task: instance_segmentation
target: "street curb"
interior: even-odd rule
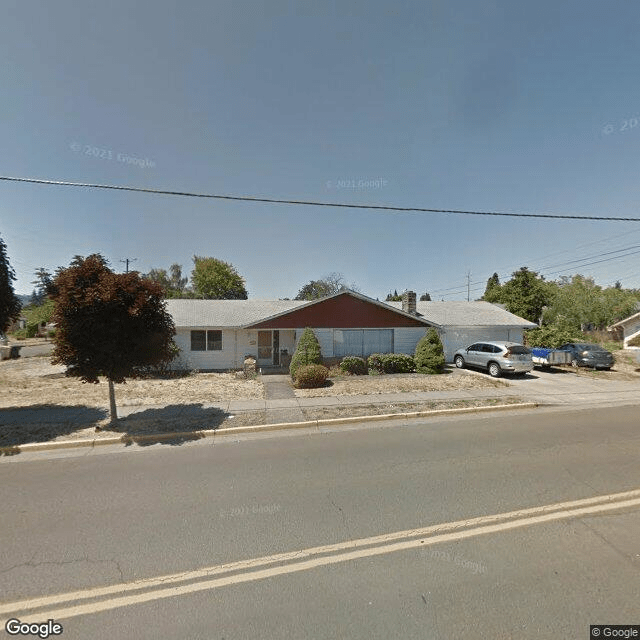
[[[534,402],[513,404],[447,409],[366,416],[356,416],[328,419],[319,419],[299,422],[233,427],[222,429],[167,433],[135,436],[127,435],[116,437],[24,444],[11,447],[0,447],[0,455],[13,455],[24,452],[103,446],[115,444],[124,444],[129,445],[143,442],[150,443],[182,438],[193,440],[211,437],[294,429],[317,428],[342,424],[416,418],[443,415],[449,415],[518,409],[537,408],[540,403]]]

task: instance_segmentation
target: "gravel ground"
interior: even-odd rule
[[[568,366],[571,371],[574,371],[577,375],[590,377],[595,379],[618,380],[622,381],[627,380],[638,380],[640,383],[640,364],[637,359],[639,351],[635,350],[620,350],[612,352],[614,356],[615,362],[614,366],[610,371],[598,370],[595,371],[591,369],[581,367],[575,370]]]
[[[363,416],[378,415],[446,409],[514,404],[522,402],[521,398],[510,396],[503,398],[495,398],[460,400],[438,401],[415,403],[403,403],[352,405],[347,405],[343,407],[302,408],[306,420],[334,418],[353,416]]]
[[[7,360],[0,362],[0,407],[24,407],[38,405],[102,407],[108,406],[108,389],[105,379],[99,384],[83,384],[78,379],[64,377],[65,367],[51,365],[48,357],[35,357],[26,359]],[[237,379],[233,373],[199,373],[180,378],[131,380],[115,386],[117,406],[129,406],[194,403],[212,403],[234,399],[259,399],[264,397],[263,385],[256,380]]]
[[[448,367],[445,373],[440,375],[407,374],[352,376],[341,376],[329,379],[332,385],[318,389],[295,389],[296,397],[343,396],[420,391],[440,391],[497,388],[508,386],[506,382],[500,379],[494,379],[485,374],[467,370],[460,370],[453,367]]]

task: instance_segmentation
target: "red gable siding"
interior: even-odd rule
[[[346,293],[301,309],[297,309],[276,318],[251,325],[251,328],[287,329],[307,327],[318,328],[381,328],[426,326],[423,322],[403,315],[392,310],[388,310]]]

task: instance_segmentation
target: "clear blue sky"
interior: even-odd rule
[[[640,2],[423,0],[404,3],[301,0],[263,2],[237,1],[35,2],[5,1],[0,28],[0,175],[4,175],[235,195],[455,209],[640,217],[640,77]],[[124,257],[137,258],[131,267],[143,271],[179,262],[189,274],[194,253],[231,262],[245,279],[250,298],[294,297],[301,286],[330,272],[341,272],[365,294],[382,299],[391,290],[429,291],[434,299],[466,299],[467,272],[471,272],[472,298],[481,296],[487,279],[495,270],[504,278],[524,264],[553,278],[578,272],[593,276],[599,284],[640,287],[640,253],[616,259],[618,249],[640,252],[640,223],[538,220],[421,213],[406,214],[206,200],[0,182],[0,230],[18,277],[16,292],[31,293],[34,269],[68,265],[74,254],[103,253],[119,271]],[[583,267],[579,259],[607,260]]]

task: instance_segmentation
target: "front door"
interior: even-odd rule
[[[272,330],[258,330],[258,359],[257,364],[260,366],[267,366],[273,364],[273,355],[272,334]]]

